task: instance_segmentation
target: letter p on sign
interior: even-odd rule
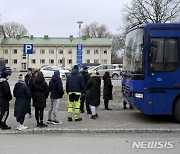
[[[24,54],[33,54],[33,44],[24,44],[23,51]]]

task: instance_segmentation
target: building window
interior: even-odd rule
[[[49,59],[49,64],[54,64],[54,59]]]
[[[102,59],[102,64],[107,64],[107,59]]]
[[[90,50],[86,50],[86,54],[90,54]]]
[[[14,49],[13,52],[13,54],[17,54],[17,49]]]
[[[8,59],[5,59],[5,63],[8,64]]]
[[[41,49],[40,52],[40,54],[45,54],[45,49]]]
[[[49,54],[54,54],[54,49],[49,49]]]
[[[58,52],[58,54],[63,54],[63,50],[61,49],[59,49]]]
[[[33,54],[36,54],[36,50],[35,51],[34,49]]]
[[[3,49],[3,54],[8,54],[8,49]]]
[[[72,59],[67,59],[67,62],[68,64],[72,64]]]
[[[99,54],[99,50],[94,50],[94,54]]]
[[[72,49],[69,49],[68,52],[68,54],[72,54]]]
[[[107,50],[103,50],[102,53],[103,54],[107,54]]]
[[[22,54],[22,59],[26,59],[26,54]]]
[[[17,59],[13,59],[13,64],[17,64]]]
[[[31,59],[31,63],[34,64],[36,63],[36,60],[35,59]]]
[[[58,59],[58,64],[62,64],[63,59],[62,61],[62,59]]]
[[[40,64],[45,64],[45,59],[40,59]]]
[[[85,61],[86,63],[90,63],[90,59],[86,59]]]
[[[99,59],[94,59],[94,63],[99,63]]]

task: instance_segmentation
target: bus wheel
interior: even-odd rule
[[[180,98],[178,98],[174,105],[173,114],[175,119],[179,124],[180,122]]]

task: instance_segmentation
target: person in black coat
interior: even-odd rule
[[[49,88],[46,82],[45,81],[43,73],[40,70],[38,73],[37,71],[37,76],[35,78],[32,85],[32,93],[33,103],[33,107],[35,107],[35,116],[37,123],[37,127],[46,127],[48,126],[43,123],[44,111],[45,106],[46,108],[46,99],[48,98],[49,92]]]
[[[13,91],[14,97],[16,97],[14,109],[14,116],[15,116],[18,123],[17,128],[17,130],[21,130],[20,131],[24,129],[27,129],[28,127],[23,125],[26,113],[28,113],[29,103],[30,102],[28,102],[31,97],[31,95],[30,91],[27,86],[25,82],[23,80],[23,75],[21,74],[19,74],[18,78],[18,82],[16,83]]]
[[[9,127],[6,123],[6,121],[9,115],[9,102],[12,98],[12,97],[9,84],[7,80],[8,74],[5,72],[4,71],[1,75],[0,82],[0,127],[2,130],[7,129],[11,129],[11,127]]]
[[[85,101],[86,105],[87,114],[91,114],[91,110],[89,105],[89,101],[87,95],[86,94],[82,94],[81,96],[81,100],[80,109],[81,113],[84,113],[84,103]],[[82,71],[80,72],[82,75],[84,80],[85,88],[86,90],[86,86],[88,81],[90,77],[90,75],[87,70],[88,69],[87,66],[84,66]]]
[[[92,73],[89,80],[88,79],[87,88],[87,93],[86,91],[89,101],[89,103],[91,107],[92,116],[91,117],[92,119],[96,119],[98,116],[97,111],[98,107],[100,104],[101,87],[101,79],[98,72],[92,72]]]
[[[103,76],[104,84],[103,90],[103,94],[104,104],[105,110],[113,110],[109,108],[109,100],[112,100],[113,99],[112,94],[112,90],[113,86],[111,80],[110,75],[108,71],[107,70]]]
[[[31,92],[31,89],[33,82],[34,77],[32,71],[32,69],[29,69],[25,77],[25,82]],[[30,115],[32,115],[31,112],[31,96],[28,101],[29,105],[28,110],[29,118],[33,117]]]
[[[49,83],[49,89],[51,93],[50,96],[51,100],[50,107],[48,114],[48,119],[47,123],[49,124],[53,123],[51,124],[60,124],[63,123],[59,121],[59,114],[58,109],[60,101],[60,99],[64,94],[64,92],[62,82],[60,77],[60,73],[59,70],[56,70]],[[53,119],[52,121],[52,117],[53,115]]]

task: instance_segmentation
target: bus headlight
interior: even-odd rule
[[[143,99],[143,93],[134,93],[134,97],[137,98]]]

